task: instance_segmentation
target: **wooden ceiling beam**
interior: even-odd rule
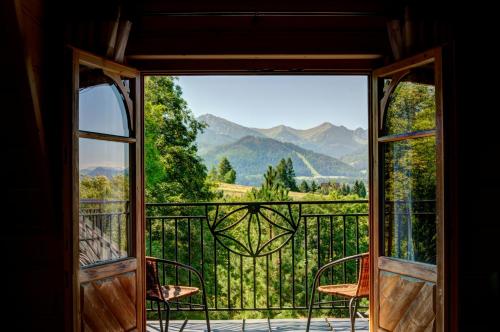
[[[347,16],[371,15],[384,12],[387,1],[353,0],[340,0],[336,1],[326,0],[316,0],[308,1],[290,0],[286,1],[280,0],[271,1],[267,0],[241,1],[227,0],[209,1],[203,0],[181,1],[145,0],[138,5],[138,10],[144,15],[205,15],[222,14],[235,15],[239,14],[244,15],[254,15],[255,13],[271,15],[295,15],[299,14],[303,15],[308,14],[319,15],[320,13],[339,16],[349,15]]]
[[[291,74],[295,75],[308,74],[367,74],[374,68],[380,65],[383,60],[379,58],[375,59],[301,59],[281,58],[278,62],[276,58],[262,59],[239,59],[229,58],[225,59],[223,57],[216,59],[129,59],[129,62],[144,73],[153,74],[189,75],[220,74],[227,75],[250,74],[262,75],[269,74]]]
[[[249,30],[288,31],[288,32],[301,31],[358,31],[387,30],[386,25],[386,21],[384,18],[364,17],[349,18],[343,17],[334,18],[316,17],[280,17],[276,18],[264,17],[255,18],[245,17],[225,17],[221,18],[211,17],[196,18],[198,17],[143,17],[134,21],[134,32],[139,34],[156,33],[172,30],[181,31],[196,31],[230,29],[231,30]]]
[[[220,31],[215,32],[205,31],[186,33],[171,31],[155,36],[148,35],[140,36],[136,35],[130,40],[127,50],[127,56],[134,55],[164,55],[187,54],[383,54],[390,54],[390,48],[385,31],[347,32],[331,33],[319,32],[315,33],[297,32],[293,33],[281,32],[256,32],[236,33],[229,31],[224,32]]]

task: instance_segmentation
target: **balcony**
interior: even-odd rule
[[[320,266],[330,261],[358,253],[368,251],[368,200],[353,201],[234,202],[216,203],[164,203],[148,204],[146,208],[146,255],[177,261],[191,266],[200,271],[205,281],[209,309],[213,331],[305,331],[308,299],[315,273]],[[341,298],[321,295],[321,300],[328,303],[315,310],[311,331],[349,331],[349,321],[341,318],[348,316],[347,302]],[[171,331],[204,331],[203,312],[195,304],[201,302],[201,295],[186,299],[185,303],[171,304]],[[324,274],[322,283],[344,283],[355,282],[359,268],[354,262],[341,265]],[[160,281],[165,284],[197,285],[196,277],[186,271],[173,267],[160,270]],[[148,328],[152,331],[159,330],[155,304],[148,303]],[[357,323],[357,330],[368,330],[368,321],[361,319]],[[367,311],[368,302],[362,302],[360,312]]]

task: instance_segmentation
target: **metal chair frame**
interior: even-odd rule
[[[306,332],[309,332],[312,314],[313,306],[323,304],[330,303],[332,302],[320,302],[322,301],[314,302],[315,292],[319,286],[321,275],[328,269],[338,264],[353,260],[358,260],[370,254],[364,253],[342,258],[328,263],[323,266],[317,271],[312,288],[311,293],[308,310],[308,317],[306,329]],[[355,321],[359,299],[367,297],[369,296],[364,295],[362,296],[356,296],[350,297],[349,304],[349,313],[351,325],[351,332],[355,332]],[[360,277],[358,276],[358,290],[359,286]],[[360,268],[360,276],[362,272],[362,269]]]
[[[202,294],[202,298],[203,304],[191,304],[191,306],[198,306],[203,307],[205,314],[206,321],[207,327],[207,331],[211,332],[208,310],[204,279],[201,274],[197,270],[190,266],[174,261],[153,257],[148,257],[145,259],[152,259],[157,262],[162,263],[166,265],[171,265],[180,268],[185,269],[192,272],[196,275],[200,282]],[[181,303],[179,302],[169,301],[166,299],[161,300],[157,298],[146,297],[147,300],[153,301],[157,303],[157,307],[160,325],[160,331],[163,332],[162,313],[161,307],[160,303],[163,302],[166,306],[166,332],[168,332],[169,321],[170,311],[170,304]]]

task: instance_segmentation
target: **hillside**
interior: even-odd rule
[[[207,126],[202,134],[198,135],[196,142],[197,142],[200,153],[202,153],[213,147],[233,143],[246,136],[251,136],[262,137],[264,136],[257,131],[237,124],[222,118],[210,114],[206,114],[197,118],[197,120],[206,124]]]
[[[367,164],[368,150],[368,134],[367,130],[360,128],[351,130],[343,126],[336,126],[330,123],[326,122],[318,126],[306,130],[296,129],[282,125],[267,129],[249,128],[210,114],[199,116],[198,120],[208,125],[203,134],[199,135],[197,142],[200,153],[205,154],[210,150],[218,146],[234,143],[246,136],[263,137],[271,138],[280,142],[291,143],[304,149],[339,159],[348,156],[348,163],[360,169]]]
[[[296,176],[305,177],[361,177],[360,172],[351,166],[335,158],[308,150],[291,143],[284,143],[270,138],[246,136],[233,143],[221,146],[215,147],[200,154],[208,168],[217,165],[221,158],[226,156],[236,171],[237,175],[236,183],[247,185],[259,185],[262,180],[262,176],[269,165],[276,165],[283,158],[292,158]]]

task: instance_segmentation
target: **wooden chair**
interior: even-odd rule
[[[351,326],[351,332],[355,332],[355,320],[357,313],[358,302],[360,298],[369,298],[369,287],[370,282],[369,275],[369,254],[367,253],[360,254],[343,258],[329,263],[323,266],[317,271],[312,288],[308,311],[308,318],[306,332],[309,332],[313,306],[318,305],[322,302],[314,302],[315,291],[316,291],[330,295],[339,296],[349,299],[349,310]],[[326,270],[334,266],[352,260],[360,260],[358,281],[354,284],[345,284],[327,285],[321,286],[319,285],[321,276]]]
[[[158,272],[158,264],[170,265],[193,272],[198,277],[201,287],[203,304],[191,304],[191,306],[196,306],[203,307],[206,319],[207,329],[210,332],[210,326],[204,281],[204,279],[198,271],[190,266],[169,260],[146,256],[146,299],[152,301],[156,302],[160,324],[160,331],[163,332],[163,327],[161,311],[161,303],[164,303],[166,307],[166,331],[168,332],[170,305],[173,303],[179,303],[179,300],[199,293],[200,289],[196,287],[177,285],[161,285]]]

